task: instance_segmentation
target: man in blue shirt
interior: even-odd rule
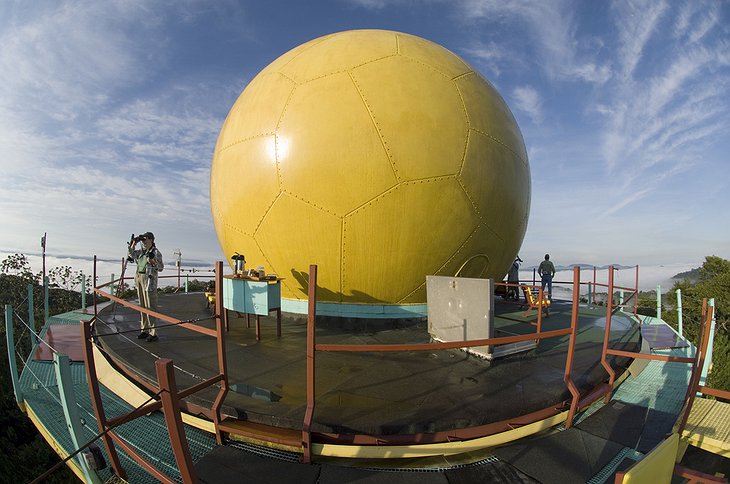
[[[555,269],[553,263],[548,259],[550,258],[549,254],[545,254],[545,258],[544,259],[539,266],[538,273],[541,277],[541,282],[544,295],[545,286],[547,285],[547,295],[548,299],[552,300],[552,283],[553,277],[555,273]]]

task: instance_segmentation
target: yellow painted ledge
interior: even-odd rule
[[[451,455],[482,450],[486,448],[494,447],[526,437],[553,427],[565,421],[568,415],[567,411],[544,420],[526,425],[516,429],[480,438],[464,441],[398,446],[369,446],[322,444],[312,444],[312,449],[315,455],[334,457],[374,459],[427,457],[441,455]]]
[[[330,457],[377,459],[427,457],[441,455],[445,456],[477,451],[511,442],[551,428],[566,421],[569,412],[565,411],[547,419],[529,424],[513,430],[471,440],[439,443],[395,446],[369,446],[326,444],[312,444],[313,455]],[[148,400],[149,395],[134,384],[112,367],[98,349],[93,348],[98,380],[119,397],[136,408]],[[182,418],[185,423],[210,433],[215,433],[214,423],[182,412]],[[271,444],[257,439],[246,438],[242,440],[265,445]]]
[[[688,418],[686,427],[682,435],[683,440],[694,446],[725,457],[730,457],[730,404],[705,398],[697,398],[693,404],[691,412]]]
[[[149,400],[149,395],[114,369],[98,349],[95,347],[93,348],[97,377],[100,382],[119,397],[135,408],[140,406]],[[184,423],[211,433],[215,433],[214,424],[207,420],[181,412],[181,416]]]
[[[67,458],[69,454],[52,435],[34,412],[30,404],[26,401],[23,402],[28,416],[43,437],[56,453],[63,459]],[[75,459],[71,459],[65,463],[83,483],[87,481],[80,466]]]

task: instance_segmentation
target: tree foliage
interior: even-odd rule
[[[668,297],[672,297],[677,289],[681,289],[682,301],[682,311],[683,333],[686,338],[696,343],[698,339],[703,299],[714,298],[716,324],[713,351],[713,365],[707,382],[708,386],[730,391],[730,261],[714,256],[707,256],[703,265],[699,269],[699,281],[693,284],[687,280],[677,281]],[[678,328],[678,313],[676,309],[666,309],[662,314],[664,320]]]
[[[21,412],[15,401],[7,357],[6,325],[2,324],[0,348],[5,363],[0,366],[0,482],[27,482],[40,475],[57,462],[59,458],[38,432],[26,415]],[[22,359],[28,356],[31,350],[31,341],[29,330],[22,322],[29,323],[28,286],[30,285],[33,299],[34,317],[39,323],[43,317],[43,288],[41,284],[42,274],[33,274],[26,256],[22,254],[12,254],[0,263],[0,303],[4,312],[5,305],[11,305],[16,316],[13,321],[18,370],[22,371]],[[53,288],[49,294],[49,310],[51,315],[69,311],[80,307],[80,293],[70,291],[80,284],[80,279],[74,279],[74,271],[60,269],[48,279],[64,288]],[[57,483],[78,483],[76,477],[66,466],[51,475],[46,482]]]

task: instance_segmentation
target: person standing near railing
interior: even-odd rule
[[[517,286],[519,283],[519,265],[523,260],[517,256],[514,261],[508,273],[507,281],[509,285],[507,289],[507,298],[516,300],[514,301],[519,301],[519,289]]]
[[[553,277],[555,273],[555,269],[553,263],[549,260],[550,258],[549,254],[545,254],[545,258],[544,259],[539,266],[538,273],[541,277],[541,281],[543,293],[547,284],[547,295],[548,299],[552,300],[552,283]]]
[[[150,231],[137,237],[132,237],[128,247],[128,260],[136,263],[135,282],[140,306],[157,312],[157,297],[158,273],[163,270],[164,265],[161,253],[156,247],[154,236]],[[152,317],[145,313],[140,314],[140,333],[137,338],[152,342],[157,341],[156,328],[156,318]],[[137,248],[138,243],[142,243],[141,247]]]

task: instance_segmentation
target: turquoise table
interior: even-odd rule
[[[281,279],[271,280],[260,280],[248,277],[238,277],[230,275],[223,277],[223,308],[246,314],[247,326],[250,327],[249,315],[256,314],[256,339],[260,341],[260,316],[268,316],[272,310],[277,312],[277,337],[281,337]],[[226,316],[226,328],[228,327],[227,314]]]

